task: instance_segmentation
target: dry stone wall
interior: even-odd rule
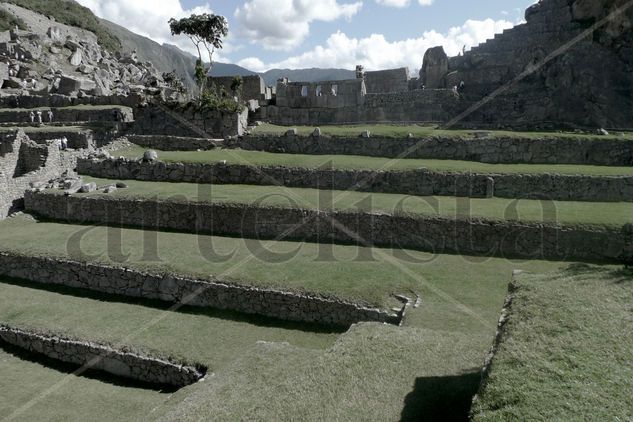
[[[449,137],[401,138],[397,139],[380,137],[363,138],[359,137],[333,137],[269,136],[249,135],[228,140],[226,147],[277,153],[350,155],[396,158],[436,159],[459,160],[511,164],[515,163],[538,164],[572,164],[614,166],[633,166],[633,141],[614,139],[605,139],[600,137],[581,139],[561,138],[547,138],[525,139],[510,137],[489,137],[484,134],[476,138]]]
[[[136,108],[135,117],[135,123],[132,129],[132,133],[147,135],[163,135],[185,137],[200,137],[203,132],[212,137],[222,139],[229,136],[244,135],[248,125],[248,108],[238,113],[234,113],[211,110],[197,110],[193,107],[169,110],[169,105],[158,107],[154,105]]]
[[[112,158],[107,160],[95,159],[79,159],[76,170],[81,174],[104,178],[149,181],[224,184],[279,185],[291,187],[388,193],[422,196],[451,196],[481,198],[494,197],[528,199],[589,201],[604,202],[633,202],[633,176],[597,176],[542,174],[486,174],[430,171],[426,169],[399,171],[351,170],[345,169],[321,169],[215,164],[148,162]]]
[[[59,176],[66,171],[71,171],[75,168],[77,157],[83,153],[79,151],[59,151],[59,147],[52,142],[48,142],[39,144],[32,141],[21,131],[4,135],[0,139],[0,220],[7,217],[10,213],[21,208],[23,204],[24,191],[29,188],[32,182],[48,181]]]
[[[67,197],[57,193],[43,192],[27,192],[26,201],[27,209],[45,217],[72,222],[120,224],[155,229],[166,229],[250,238],[271,239],[289,231],[288,238],[302,241],[356,243],[367,246],[379,246],[397,249],[415,249],[440,254],[453,254],[495,256],[510,258],[594,261],[601,262],[630,262],[633,257],[632,227],[610,228],[595,226],[569,226],[545,223],[534,223],[475,219],[456,219],[419,215],[395,215],[347,211],[315,210],[230,204],[114,198],[104,195]]]
[[[364,321],[381,322],[399,324],[401,315],[337,299],[240,285],[215,279],[198,279],[170,274],[147,273],[130,268],[116,267],[98,263],[83,263],[69,260],[27,256],[0,251],[0,274],[11,277],[25,279],[41,283],[53,284],[86,289],[113,294],[187,304],[193,306],[230,310],[292,321],[338,325],[345,326]]]
[[[132,108],[120,106],[113,106],[109,109],[97,108],[52,108],[54,122],[107,122],[111,121],[130,122],[134,120]],[[14,109],[10,110],[0,111],[0,123],[27,122],[31,122],[30,116],[31,110],[27,109]],[[47,109],[42,109],[42,118],[44,122],[48,121]]]
[[[0,341],[30,352],[36,353],[56,360],[81,366],[126,378],[153,384],[183,387],[197,382],[205,375],[206,369],[200,369],[158,358],[154,358],[92,342],[75,340],[55,335],[38,333],[7,326],[0,324]]]
[[[208,150],[223,146],[225,141],[221,140],[218,140],[202,138],[196,138],[161,135],[129,135],[125,138],[130,142],[140,146],[165,151],[187,151]]]

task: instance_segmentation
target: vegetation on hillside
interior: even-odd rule
[[[6,31],[12,29],[17,25],[19,29],[26,29],[26,24],[22,20],[2,9],[0,9],[0,31]]]
[[[73,1],[59,0],[5,0],[8,2],[16,5],[53,18],[58,22],[88,30],[96,34],[99,42],[102,47],[112,52],[118,51],[121,47],[119,39],[103,26],[98,19],[89,8],[84,7]]]

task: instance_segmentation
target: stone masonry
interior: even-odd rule
[[[338,190],[351,190],[363,192],[392,193],[421,196],[451,196],[480,198],[497,197],[519,199],[565,200],[608,202],[633,202],[633,176],[599,176],[540,174],[489,174],[446,172],[435,172],[424,169],[401,171],[385,171],[338,169],[319,169],[284,167],[215,164],[144,162],[121,158],[101,159],[84,158],[77,161],[77,171],[81,174],[97,177],[115,179],[130,179],[148,181],[224,184],[279,185],[290,187]]]
[[[63,259],[28,256],[5,252],[0,252],[0,275],[29,280],[36,282],[68,286],[113,294],[187,304],[193,306],[236,311],[292,321],[338,325],[345,326],[364,321],[369,321],[399,324],[401,315],[337,299],[240,285],[212,278],[206,279],[198,279],[170,274],[162,274],[143,272],[130,268],[118,267],[97,263],[85,263]]]
[[[169,229],[190,232],[264,239],[273,239],[292,228],[288,238],[301,241],[350,243],[399,249],[416,249],[433,253],[493,256],[508,258],[594,261],[601,262],[630,262],[633,258],[633,231],[631,227],[609,228],[598,226],[557,224],[440,217],[410,214],[394,214],[328,210],[319,210],[181,201],[157,201],[153,199],[127,199],[101,195],[68,197],[54,191],[36,192],[28,191],[25,199],[27,210],[47,218],[78,223],[104,223],[153,229]]]
[[[122,377],[153,384],[183,387],[197,382],[205,375],[206,369],[202,370],[163,359],[154,358],[92,342],[69,339],[61,336],[39,333],[7,326],[0,324],[0,343],[4,343],[60,361],[86,367]]]

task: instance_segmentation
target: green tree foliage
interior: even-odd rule
[[[240,97],[243,84],[243,80],[241,76],[237,75],[238,76],[235,76],[232,82],[230,87],[232,91],[235,96]]]
[[[223,40],[228,34],[228,23],[225,17],[218,15],[204,13],[200,15],[193,14],[189,17],[178,20],[173,18],[169,20],[169,23],[172,35],[186,35],[192,42],[195,46],[198,52],[198,63],[196,66],[196,77],[200,85],[200,92],[204,93],[204,86],[206,82],[206,78],[213,64],[213,55],[216,49],[221,49],[223,44]],[[201,47],[203,47],[207,50],[209,59],[209,65],[208,69],[204,69]],[[201,66],[205,76],[200,75],[199,66]]]

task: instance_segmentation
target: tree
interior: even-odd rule
[[[243,85],[243,81],[242,77],[238,75],[234,77],[230,86],[231,90],[236,97],[240,97],[241,93],[241,89]]]
[[[200,15],[193,14],[189,17],[178,20],[173,18],[169,20],[172,36],[179,35],[186,35],[194,44],[198,52],[198,61],[196,65],[196,76],[200,85],[201,94],[203,92],[206,81],[206,77],[213,66],[213,55],[216,49],[222,49],[223,38],[228,35],[228,23],[225,17],[218,15],[204,13]],[[201,46],[207,49],[209,60],[209,66],[206,70],[203,64]]]

